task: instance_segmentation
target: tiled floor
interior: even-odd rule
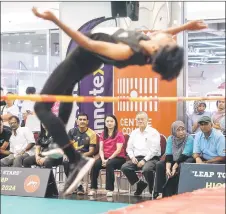
[[[109,211],[129,206],[129,204],[123,203],[116,203],[96,201],[78,200],[60,199],[40,198],[28,197],[8,196],[0,196],[1,202],[1,214],[16,214],[14,213],[23,214],[38,214],[42,213],[55,214],[103,214]]]
[[[120,193],[118,193],[117,188],[117,184],[115,187],[115,191],[113,197],[106,197],[106,192],[107,192],[104,188],[105,185],[103,184],[101,189],[99,186],[98,193],[96,196],[89,196],[86,194],[81,196],[81,195],[72,194],[72,195],[66,197],[66,199],[79,200],[85,200],[94,201],[107,202],[124,203],[133,204],[141,202],[148,200],[151,200],[151,195],[148,190],[148,187],[141,196],[134,196],[133,194],[135,190],[135,187],[131,187],[132,191],[129,195],[129,191],[128,188],[125,190],[120,189]],[[64,183],[57,184],[57,186],[60,193],[63,189],[64,185]],[[128,184],[123,184],[123,179],[122,181],[122,185],[128,187]],[[84,184],[83,182],[83,187],[86,188],[85,182]],[[126,178],[124,181],[128,182]]]
[[[123,203],[133,204],[141,202],[148,200],[151,200],[151,197],[147,195],[139,196],[134,196],[126,194],[114,194],[114,196],[112,197],[106,197],[106,195],[104,194],[100,194],[96,196],[90,196],[84,195],[82,196],[74,194],[70,196],[67,196],[67,199],[78,200],[84,200],[95,201],[106,202]]]
[[[113,197],[106,197],[106,189],[100,188],[97,195],[95,196],[82,195],[82,196],[74,194],[66,197],[61,197],[61,196],[49,198],[20,197],[16,196],[1,196],[1,213],[6,214],[10,214],[19,213],[28,214],[32,213],[34,214],[38,213],[59,214],[102,214],[108,211],[113,210],[120,208],[125,207],[148,200],[152,200],[147,190],[142,196],[133,196],[133,193],[129,194],[128,190],[120,190],[120,195],[117,191],[117,187],[114,193]],[[60,193],[62,192],[65,183],[59,183],[58,181],[57,186]],[[24,206],[27,209],[23,209]]]

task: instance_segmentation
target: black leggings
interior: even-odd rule
[[[97,159],[95,162],[91,171],[91,189],[97,189],[97,182],[100,170],[104,168],[106,169],[106,190],[113,191],[114,189],[114,183],[115,179],[114,170],[116,169],[120,169],[122,165],[126,162],[125,158],[120,157],[116,157],[112,159],[111,159],[107,162],[106,167],[102,167],[102,162],[101,158]]]
[[[78,47],[67,56],[67,57],[52,73],[46,82],[40,94],[57,95],[72,95],[73,90],[76,84],[81,80],[87,75],[91,73],[101,67],[102,61],[96,57],[91,53],[79,47]],[[69,143],[70,141],[65,128],[71,113],[73,105],[73,103],[60,103],[59,113],[58,117],[52,113],[51,109],[54,103],[44,102],[36,102],[34,108],[38,118],[40,119],[41,123],[43,123],[53,138],[56,143],[62,148],[67,156],[68,156],[69,162],[77,161],[82,157],[79,153],[74,150],[73,146]]]

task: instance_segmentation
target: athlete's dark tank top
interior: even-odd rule
[[[133,50],[134,54],[129,58],[125,60],[114,60],[104,56],[97,54],[95,54],[96,56],[102,60],[103,60],[103,63],[114,65],[116,67],[121,68],[126,67],[130,65],[138,65],[142,66],[147,64],[151,64],[152,58],[151,60],[151,56],[146,56],[142,53],[141,48],[138,43],[142,40],[150,40],[150,38],[144,34],[140,32],[132,31],[128,31],[123,29],[117,28],[96,28],[86,35],[88,36],[94,40],[103,41],[113,43],[122,43],[126,44]]]

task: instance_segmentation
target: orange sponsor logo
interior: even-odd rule
[[[35,175],[31,175],[27,177],[24,182],[24,188],[26,192],[31,193],[32,193],[38,190],[40,186],[40,180],[39,176]]]

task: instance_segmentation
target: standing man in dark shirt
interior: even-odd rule
[[[11,131],[7,128],[4,127],[3,124],[2,118],[0,118],[0,159],[1,159],[9,155],[10,154],[9,150],[10,146],[9,144],[9,140],[11,136]]]
[[[92,129],[88,128],[88,124],[89,120],[88,119],[88,115],[84,113],[80,113],[77,117],[77,127],[73,128],[69,130],[68,135],[70,139],[73,143],[75,150],[83,154],[83,156],[87,157],[91,157],[94,155],[96,144],[96,134]],[[69,163],[68,161],[64,161],[63,163],[66,176],[70,175],[69,174]],[[84,193],[84,189],[82,185],[80,184],[75,192],[76,193],[79,195],[83,195]]]

